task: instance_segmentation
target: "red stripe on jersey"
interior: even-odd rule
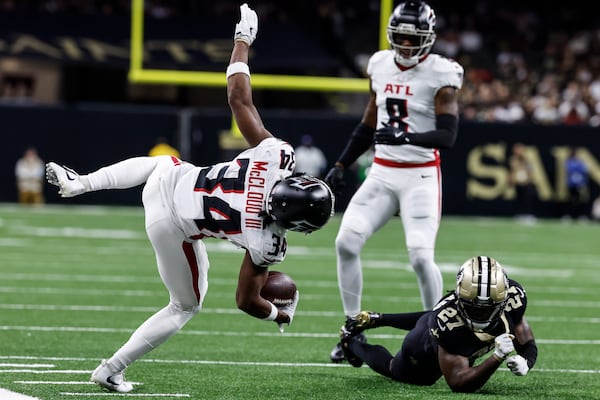
[[[193,192],[199,192],[211,194],[218,188],[220,188],[222,193],[237,193],[241,194],[244,193],[244,189],[240,190],[233,189],[227,190],[222,188],[224,187],[219,183],[209,190],[205,188],[199,188],[195,187]]]
[[[181,160],[180,160],[176,157],[175,156],[171,156],[171,159],[175,166],[177,166],[181,164]]]
[[[437,156],[435,160],[424,163],[405,163],[382,159],[378,157],[374,157],[374,163],[389,167],[398,168],[417,168],[421,167],[440,166],[440,158]]]
[[[190,271],[192,275],[192,283],[198,304],[200,303],[200,291],[198,285],[198,280],[199,274],[198,269],[199,269],[194,249],[193,248],[193,244],[189,242],[182,242],[182,248],[187,260]]]
[[[441,169],[439,165],[436,169],[437,171],[438,192],[438,224],[441,220],[442,210],[442,189],[441,178],[442,180]]]

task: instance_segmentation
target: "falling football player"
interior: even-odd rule
[[[176,334],[201,308],[207,291],[209,262],[203,238],[209,237],[226,239],[246,251],[239,271],[236,299],[237,307],[255,318],[278,323],[281,329],[292,321],[298,302],[298,292],[290,304],[278,307],[259,295],[267,279],[268,267],[284,260],[287,247],[286,234],[288,230],[309,233],[322,228],[334,212],[334,198],[328,186],[316,177],[294,173],[294,150],[291,145],[273,136],[265,127],[253,103],[248,62],[250,48],[258,33],[258,18],[253,10],[244,3],[240,8],[241,18],[235,29],[234,44],[226,74],[228,101],[238,127],[250,146],[231,161],[210,166],[198,167],[172,156],[140,157],[130,158],[83,176],[53,162],[47,163],[47,180],[58,187],[62,197],[71,197],[92,191],[129,188],[143,184],[142,200],[144,205],[146,230],[155,252],[159,274],[170,295],[169,303],[143,323],[123,346],[93,371],[91,380],[109,391],[128,393],[134,388],[125,378],[123,373],[129,365]]]

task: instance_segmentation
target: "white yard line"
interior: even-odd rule
[[[312,368],[316,367],[327,368],[351,368],[346,364],[322,363],[303,363],[281,362],[228,361],[224,360],[180,360],[158,359],[141,359],[136,362],[142,363],[192,365],[227,365],[242,366],[283,367]],[[56,374],[90,374],[92,370],[64,370],[56,369],[45,371],[22,369],[24,370],[4,370],[0,369],[0,374],[9,373]],[[542,373],[564,373],[587,374],[600,374],[600,370],[586,369],[560,369],[536,368],[531,372]],[[55,361],[98,361],[94,358],[45,357],[23,356],[0,356],[0,359],[7,358],[12,358],[35,360],[40,360],[51,359]],[[76,381],[71,383],[62,381],[23,381],[15,380],[14,383],[29,384],[89,384],[85,382]],[[137,382],[131,382],[135,385],[140,385],[143,383]],[[508,371],[508,368],[500,368],[504,371]]]
[[[249,332],[227,331],[211,331],[189,330],[184,329],[177,334],[183,335],[210,336],[231,336],[240,337],[244,336],[277,337],[296,338],[294,337],[313,338],[339,338],[339,335],[332,333],[298,333],[286,332],[282,334],[278,332]],[[134,329],[117,328],[78,327],[14,326],[0,325],[0,330],[13,331],[60,332],[78,332],[101,333],[131,333]],[[563,345],[566,344],[591,345],[595,346],[600,344],[600,339],[596,340],[589,340],[585,339],[579,340],[549,339],[536,338],[536,343],[543,344]],[[379,334],[371,334],[370,337],[377,339],[388,339],[399,340],[404,338],[404,335]],[[4,358],[0,355],[0,359]]]
[[[11,391],[6,389],[0,388],[0,399],[5,400],[39,400],[38,398],[25,395]]]
[[[91,374],[92,371],[84,370],[58,370],[54,369],[50,370],[21,369],[0,369],[0,374],[19,374],[21,373],[38,375],[53,374]],[[4,399],[1,396],[0,399]]]
[[[226,331],[201,331],[188,329],[184,329],[177,334],[182,335],[207,336],[239,336],[284,337],[323,338],[339,338],[339,335],[332,333],[317,333],[287,332],[282,334],[278,332],[248,332]],[[129,329],[123,328],[108,328],[88,327],[84,328],[75,326],[34,326],[12,325],[0,325],[0,331],[22,331],[26,332],[30,331],[41,332],[78,332],[101,333],[131,333],[134,328]],[[583,339],[579,340],[565,339],[548,339],[536,338],[536,343],[561,345],[568,344],[591,345],[600,345],[600,339]],[[403,339],[405,335],[375,334],[369,336],[375,339]],[[0,359],[4,358],[0,355]]]
[[[16,380],[12,383],[27,385],[96,385],[96,383],[91,381],[42,381],[20,380]]]
[[[133,393],[111,393],[110,396],[117,396],[130,398],[131,397],[149,397],[154,398],[158,397],[171,398],[188,398],[192,396],[190,394],[180,393],[149,393],[145,394]],[[61,395],[67,396],[86,397],[90,397],[107,396],[106,393],[67,392],[60,392]]]
[[[112,313],[117,312],[122,313],[126,312],[131,313],[152,313],[157,311],[161,307],[139,306],[118,306],[84,305],[22,304],[17,303],[13,304],[0,303],[0,309],[9,310],[61,311],[107,312]],[[600,309],[600,302],[596,301],[572,301],[564,300],[558,301],[542,300],[538,300],[531,306],[540,307],[568,308],[587,309]],[[595,324],[600,323],[599,317],[540,317],[533,315],[528,315],[527,320],[546,322],[555,322],[586,323]],[[301,311],[295,315],[309,317],[339,318],[339,312],[335,311]],[[203,308],[201,314],[224,314],[233,315],[242,314],[241,310],[230,308]],[[403,298],[404,302],[408,302],[408,298]],[[414,301],[420,301],[416,297]]]

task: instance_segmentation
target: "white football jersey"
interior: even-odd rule
[[[376,94],[377,116],[377,130],[387,124],[400,128],[407,132],[415,133],[431,131],[435,129],[435,111],[434,98],[440,88],[450,86],[460,89],[462,86],[464,69],[461,65],[454,61],[436,54],[429,54],[426,59],[410,69],[402,70],[397,66],[394,60],[395,52],[391,50],[382,50],[372,55],[368,63],[367,72],[371,80],[371,89]],[[439,157],[439,150],[409,145],[400,146],[375,144],[375,157],[398,162],[413,163],[423,163],[433,161]]]
[[[190,238],[197,239],[208,237],[227,239],[236,245],[248,250],[255,264],[265,266],[283,261],[286,251],[286,230],[273,223],[265,224],[262,213],[266,208],[267,197],[275,183],[291,175],[294,169],[295,160],[294,151],[291,145],[277,138],[270,138],[264,140],[257,146],[244,151],[231,161],[207,167],[197,167],[185,163],[175,168],[163,179],[161,193],[171,207],[171,212],[175,220]]]

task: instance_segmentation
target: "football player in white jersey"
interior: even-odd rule
[[[170,298],[168,305],[145,321],[122,347],[96,368],[91,377],[92,381],[111,391],[126,393],[132,390],[132,384],[124,379],[124,370],[132,363],[177,333],[201,308],[207,289],[208,256],[201,238],[210,237],[227,239],[246,251],[239,272],[236,301],[238,307],[255,318],[276,322],[282,332],[284,324],[291,324],[298,301],[298,292],[291,304],[279,308],[259,295],[267,278],[269,265],[283,261],[287,249],[286,230],[309,233],[322,227],[333,214],[334,198],[330,189],[323,181],[308,175],[294,174],[294,151],[291,145],[274,137],[264,126],[252,99],[248,61],[249,48],[256,37],[258,26],[257,14],[244,3],[240,8],[241,18],[235,29],[234,45],[226,75],[228,102],[241,132],[251,147],[231,161],[205,167],[198,167],[171,156],[143,157],[131,158],[84,175],[79,175],[72,170],[52,162],[47,164],[47,180],[60,188],[59,193],[65,198],[91,191],[132,187],[145,184],[142,194],[145,213],[145,227],[155,252],[160,276],[169,292]]]
[[[371,95],[362,118],[334,166],[324,179],[335,192],[343,188],[344,172],[364,152],[374,144],[375,156],[369,174],[353,196],[344,214],[335,243],[337,256],[338,283],[345,315],[348,318],[360,312],[363,281],[360,254],[365,242],[395,215],[399,214],[403,224],[410,263],[416,273],[423,307],[430,310],[442,296],[442,275],[434,259],[434,248],[441,215],[441,182],[439,149],[450,148],[454,144],[458,128],[458,92],[463,82],[463,67],[454,61],[430,52],[435,40],[435,13],[426,2],[411,0],[400,3],[394,10],[388,21],[387,36],[392,49],[379,51],[370,58],[367,70],[370,79]],[[339,342],[329,355],[334,363],[345,360]],[[367,340],[361,333],[359,340]]]

